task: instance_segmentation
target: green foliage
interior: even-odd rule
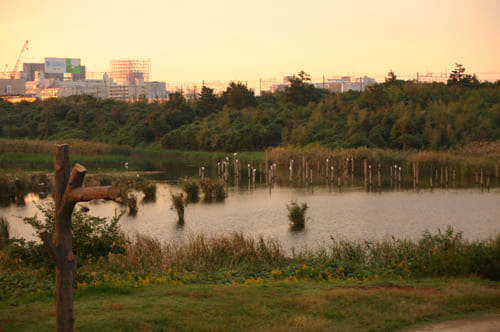
[[[190,203],[198,202],[199,200],[199,195],[200,191],[199,180],[192,178],[183,178],[185,179],[180,179],[179,178],[178,183],[186,194],[186,201]]]
[[[288,210],[288,217],[291,223],[291,226],[292,230],[300,230],[304,229],[305,225],[305,214],[306,210],[310,207],[305,203],[302,203],[300,206],[295,200],[291,200],[290,205],[287,204],[286,206]]]
[[[204,194],[204,200],[208,202],[213,200],[218,201],[223,201],[226,197],[225,187],[226,183],[223,179],[216,179],[214,180],[209,178],[205,178],[199,181],[199,185]]]
[[[485,242],[475,242],[470,244],[464,241],[461,232],[456,233],[449,225],[443,233],[438,229],[438,233],[434,235],[427,231],[423,235],[418,244],[417,252],[410,265],[411,270],[418,275],[437,277],[448,276],[464,276],[473,274],[496,281],[500,280],[500,236]]]
[[[236,83],[235,82],[231,82],[226,90],[223,94],[223,98],[225,105],[231,108],[235,109],[240,110],[246,107],[251,107],[256,106],[256,99],[253,92],[247,88],[244,84],[240,82]]]
[[[199,97],[197,101],[197,105],[202,115],[206,116],[216,112],[220,108],[221,102],[220,98],[219,98],[214,94],[213,89],[203,86]]]
[[[168,101],[152,103],[138,102],[131,104],[113,100],[100,100],[87,96],[75,96],[32,103],[0,103],[0,137],[8,138],[53,139],[76,139],[134,146],[157,144],[169,149],[218,151],[256,151],[271,147],[291,145],[304,146],[315,144],[332,148],[361,147],[359,146],[402,149],[426,149],[439,150],[467,144],[474,141],[495,141],[500,139],[500,83],[479,83],[475,77],[465,73],[464,67],[458,64],[447,83],[423,83],[399,80],[392,71],[386,82],[370,86],[362,92],[329,93],[312,85],[308,74],[302,71],[292,78],[290,86],[284,92],[266,93],[258,97],[242,83],[231,82],[225,91],[218,97],[209,87],[203,87],[197,102],[188,102],[181,91],[172,93]]]
[[[81,264],[101,258],[105,258],[109,253],[120,254],[124,253],[124,247],[126,242],[120,230],[119,224],[119,220],[122,214],[116,215],[110,218],[95,217],[87,214],[81,211],[75,210],[72,215],[73,251],[78,257]],[[32,241],[27,241],[23,239],[14,239],[11,250],[11,255],[16,258],[20,259],[28,266],[35,267],[51,266],[52,264],[43,245]],[[25,222],[38,230],[45,228],[52,235],[55,229],[55,216],[53,204],[38,206],[44,217],[44,220],[40,220],[35,216],[31,218],[25,218]]]
[[[448,85],[456,85],[468,87],[475,85],[477,86],[479,83],[476,77],[476,75],[465,74],[465,67],[461,64],[456,63],[456,67],[452,72],[449,77],[448,82],[447,80]]]
[[[294,75],[290,80],[290,86],[286,88],[285,93],[285,97],[286,101],[290,102],[296,105],[304,106],[312,102],[315,103],[319,101],[325,93],[321,90],[316,88],[310,83],[311,79],[309,74],[305,73],[304,71],[300,71],[296,76]]]

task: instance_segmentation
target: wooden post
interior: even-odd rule
[[[368,160],[364,159],[364,180],[365,184],[366,184],[368,180],[367,177],[368,168],[367,161]]]
[[[373,166],[369,165],[369,184],[371,187],[372,183],[372,167]]]
[[[265,167],[264,167],[266,178],[267,179],[268,170],[269,166],[268,151],[266,148],[265,155]]]
[[[55,212],[55,230],[52,238],[46,229],[39,230],[39,234],[55,266],[55,288],[56,316],[57,331],[73,331],[74,323],[73,290],[73,283],[77,265],[77,259],[72,250],[72,233],[71,218],[74,206],[77,202],[88,201],[96,199],[114,199],[118,197],[120,191],[115,187],[111,186],[93,187],[82,188],[83,181],[87,171],[83,165],[75,164],[70,174],[69,146],[65,144],[55,146],[55,181],[54,190]]]
[[[443,186],[443,166],[441,166],[441,179],[440,177],[441,186]]]
[[[381,166],[379,162],[378,167],[378,186],[380,189],[381,185]]]
[[[416,175],[415,179],[416,183],[416,186],[419,187],[419,163],[417,160],[416,165]]]
[[[480,173],[480,183],[481,187],[484,187],[483,176],[483,168],[481,168]]]

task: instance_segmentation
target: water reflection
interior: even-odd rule
[[[445,176],[442,186],[433,173],[434,184],[430,186],[431,178],[426,182],[421,179],[419,186],[413,185],[412,178],[399,180],[396,176],[381,178],[379,186],[377,176],[371,185],[361,177],[341,174],[333,180],[331,176],[327,179],[318,175],[313,183],[295,175],[292,182],[287,173],[268,184],[264,175],[260,180],[257,171],[255,183],[251,177],[231,178],[238,186],[227,183],[228,198],[223,202],[214,203],[198,202],[185,206],[185,224],[179,224],[177,212],[172,209],[172,194],[182,191],[172,178],[178,176],[167,173],[152,173],[151,177],[164,178],[156,183],[156,201],[150,202],[139,200],[137,216],[124,215],[120,222],[123,231],[131,235],[138,233],[154,237],[161,241],[168,241],[185,238],[191,234],[203,233],[213,235],[241,232],[250,236],[263,236],[277,239],[289,250],[293,248],[313,248],[328,245],[332,236],[337,239],[382,239],[392,236],[399,238],[418,238],[424,230],[435,231],[439,228],[444,229],[449,225],[469,239],[484,238],[500,231],[500,189],[479,186],[461,190],[461,180],[456,179],[447,186]],[[51,201],[51,197],[42,199],[37,194],[29,194],[24,197],[26,207],[11,205],[0,209],[0,214],[9,220],[13,235],[32,238],[33,230],[21,222],[24,216],[41,215],[35,206],[38,202]],[[310,207],[306,213],[308,220],[303,231],[293,231],[290,227],[286,205],[293,199]],[[94,201],[86,203],[92,215],[109,216],[125,208],[115,202]],[[207,168],[207,176],[213,170]]]

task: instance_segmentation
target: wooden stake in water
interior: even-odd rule
[[[481,168],[480,173],[480,181],[481,187],[484,187],[483,178],[483,168]]]
[[[371,165],[367,166],[369,167],[369,184],[371,187],[372,183],[372,167]]]
[[[443,186],[443,166],[441,166],[441,176],[440,183],[441,181],[441,186]]]
[[[368,160],[364,159],[364,179],[365,185],[368,181],[368,176],[367,174],[368,170],[368,166],[367,161]]]
[[[416,186],[419,187],[419,163],[417,160],[416,167]]]
[[[378,167],[378,186],[380,189],[381,185],[381,165],[379,162]]]
[[[328,183],[329,177],[329,160],[330,159],[326,158],[326,169],[325,167],[326,173],[326,179]]]

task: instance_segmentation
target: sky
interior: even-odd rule
[[[391,69],[399,78],[410,79],[420,73],[450,73],[458,62],[463,64],[468,74],[476,73],[480,80],[500,80],[500,0],[359,0],[355,1],[319,0],[257,0],[251,1],[229,0],[84,0],[0,0],[0,72],[5,71],[5,65],[12,71],[25,40],[29,40],[28,49],[22,56],[21,62],[42,62],[45,57],[80,58],[88,73],[109,71],[111,59],[151,59],[151,79],[171,83],[184,83],[220,81],[254,81],[276,79],[281,82],[283,77],[303,70],[316,80],[338,76],[370,76],[381,82]]]

